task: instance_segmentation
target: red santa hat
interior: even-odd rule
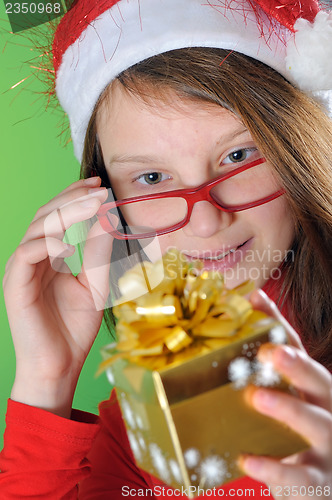
[[[53,45],[53,57],[56,76],[56,91],[60,103],[69,116],[75,155],[81,162],[85,135],[90,117],[101,93],[116,76],[129,67],[149,57],[171,50],[188,47],[204,47],[219,48],[237,51],[263,62],[276,70],[296,86],[324,101],[325,105],[332,111],[332,13],[321,10],[317,0],[115,0],[76,0],[71,8],[61,21],[56,32]]]

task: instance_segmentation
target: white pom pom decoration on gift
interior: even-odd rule
[[[211,488],[218,485],[222,483],[227,475],[227,464],[225,460],[221,458],[217,455],[207,456],[201,463],[200,468],[200,481],[204,488],[206,487]]]
[[[289,78],[293,82],[303,91],[320,91],[332,89],[332,12],[328,12],[320,11],[316,16],[315,21],[312,23],[302,18],[298,19],[294,25],[295,34],[292,41],[289,41],[287,48],[286,64],[289,72]]]

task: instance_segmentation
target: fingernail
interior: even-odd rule
[[[89,177],[91,178],[84,179],[84,184],[88,186],[90,185],[94,185],[99,183],[100,181],[100,177]]]
[[[275,306],[275,302],[272,300],[270,298],[262,289],[258,289],[258,292],[259,294],[269,306],[273,307]]]
[[[106,188],[104,187],[96,187],[98,188],[94,188],[88,189],[88,193],[90,197],[96,196],[94,197],[96,197],[100,195],[100,194],[105,192],[106,190]]]
[[[281,357],[280,361],[281,365],[287,368],[291,367],[294,363],[296,361],[297,355],[294,349],[291,348],[287,346],[284,346],[280,351]]]
[[[241,457],[240,462],[240,466],[246,473],[251,474],[256,474],[260,472],[263,466],[263,460],[257,457],[249,456],[245,457]]]
[[[270,300],[266,293],[261,289],[258,289],[257,291],[262,298],[264,298],[264,299],[269,301]]]
[[[261,390],[259,389],[253,394],[252,399],[254,406],[258,409],[265,409],[269,410],[273,409],[276,405],[278,401],[278,397],[276,393],[269,391]]]
[[[85,208],[88,208],[97,207],[96,201],[97,203],[96,197],[90,197],[89,199],[85,199],[85,200],[80,202],[80,205]]]
[[[277,347],[276,345],[269,342],[266,343],[260,346],[258,351],[257,356],[260,361],[272,361],[273,357],[273,355]]]

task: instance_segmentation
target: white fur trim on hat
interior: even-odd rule
[[[64,53],[57,75],[56,88],[60,103],[69,116],[75,155],[81,162],[85,136],[89,120],[99,96],[111,81],[125,69],[147,58],[167,51],[188,47],[210,47],[237,51],[265,63],[305,90],[318,91],[331,89],[331,14],[319,13],[314,25],[299,19],[295,26],[298,31],[295,36],[292,32],[259,10],[259,24],[257,14],[247,0],[217,0],[212,2],[199,0],[121,0],[89,24],[83,33]],[[329,75],[322,76],[329,67]],[[308,38],[307,44],[301,41]],[[312,35],[309,41],[308,32]]]
[[[77,41],[68,48],[62,59],[56,82],[57,93],[60,103],[69,116],[75,155],[81,162],[85,135],[90,117],[98,98],[107,85],[123,70],[151,56],[174,49],[199,46],[229,49],[243,53],[263,62],[284,74],[286,49],[285,44],[290,36],[290,31],[278,25],[276,34],[271,28],[271,22],[262,11],[262,20],[266,19],[265,30],[265,38],[257,23],[257,19],[249,4],[245,0],[233,1],[231,9],[226,9],[224,2],[210,4],[201,0],[122,0],[91,23]]]

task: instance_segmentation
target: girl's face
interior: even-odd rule
[[[247,129],[233,113],[216,105],[181,100],[174,94],[171,105],[157,99],[153,100],[148,104],[122,90],[119,85],[113,85],[110,102],[103,105],[98,113],[97,130],[105,164],[115,196],[119,199],[197,186],[220,175],[262,156]],[[163,254],[169,247],[175,247],[191,259],[200,259],[206,269],[218,270],[224,274],[227,286],[233,287],[247,279],[253,279],[260,288],[278,267],[290,248],[294,237],[294,223],[284,195],[266,204],[240,212],[230,213],[223,212],[206,201],[199,201],[194,206],[190,222],[181,229],[159,237],[159,243]],[[246,175],[239,176],[226,193],[241,203],[262,198],[280,188],[269,165],[265,163],[260,167],[248,170]],[[159,206],[142,213],[135,211],[125,221],[130,225],[146,226],[148,217],[167,222],[172,210],[168,199],[168,207],[159,214]]]

